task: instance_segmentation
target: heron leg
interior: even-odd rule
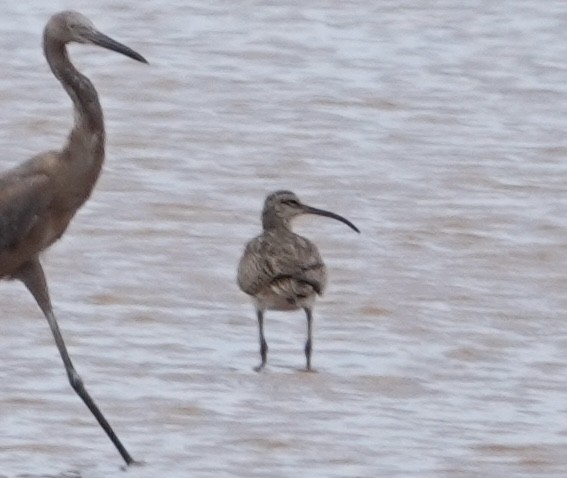
[[[128,465],[134,463],[134,461],[121,442],[104,416],[87,391],[80,376],[76,371],[69,355],[52,308],[45,276],[40,261],[36,259],[26,264],[19,272],[17,276],[25,285],[34,297],[37,303],[46,317],[67,373],[70,384],[74,390],[80,397],[104,430],[123,458]]]
[[[310,308],[306,307],[304,310],[306,314],[307,322],[307,339],[305,345],[306,367],[306,371],[311,371],[311,364],[312,342],[312,320],[313,322],[312,312]]]
[[[261,357],[261,364],[255,367],[255,371],[259,372],[263,369],[266,364],[267,360],[268,345],[265,339],[264,332],[264,325],[263,310],[257,310],[257,315],[259,330],[260,353]]]

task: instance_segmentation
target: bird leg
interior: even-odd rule
[[[48,322],[67,373],[69,380],[71,386],[80,397],[102,427],[125,461],[129,465],[135,462],[122,444],[110,425],[98,407],[88,393],[79,374],[75,370],[65,344],[55,316],[53,312],[45,277],[42,267],[37,258],[25,264],[17,274],[17,278],[22,281],[34,297],[37,303],[43,312]]]
[[[306,314],[307,320],[307,339],[305,345],[306,367],[306,371],[311,371],[311,363],[312,341],[312,312],[310,308],[306,307],[304,310]]]
[[[257,316],[259,328],[260,353],[261,355],[261,364],[255,367],[255,371],[259,372],[263,369],[266,364],[267,360],[268,345],[265,339],[264,332],[263,310],[257,310]]]

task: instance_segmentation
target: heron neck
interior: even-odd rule
[[[79,149],[90,155],[94,155],[101,163],[104,156],[104,145],[105,137],[103,115],[97,92],[90,80],[76,69],[69,59],[66,45],[62,42],[54,40],[48,36],[44,36],[44,52],[48,63],[53,73],[63,86],[74,104],[75,118],[73,127],[66,148],[71,149]]]

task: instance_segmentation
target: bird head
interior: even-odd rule
[[[263,209],[262,218],[264,229],[272,228],[278,225],[282,225],[288,228],[292,219],[298,216],[306,214],[312,214],[332,218],[344,223],[357,232],[360,232],[358,228],[347,219],[339,215],[332,212],[310,206],[302,203],[296,194],[290,191],[281,190],[274,192],[267,196]]]
[[[44,36],[44,42],[49,39],[58,41],[64,44],[74,42],[85,44],[92,44],[120,53],[133,59],[144,63],[148,63],[145,58],[130,48],[116,41],[97,30],[93,23],[86,16],[74,11],[63,11],[52,16],[45,27]]]

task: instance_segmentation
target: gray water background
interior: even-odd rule
[[[91,18],[100,29],[148,57],[149,67],[92,46],[71,46],[72,59],[98,88],[107,120],[107,160],[97,188],[62,240],[43,256],[53,301],[73,359],[91,392],[133,456],[146,464],[123,473],[120,457],[69,386],[44,318],[21,283],[0,284],[0,476],[33,478],[340,477],[564,477],[567,472],[567,184],[567,5],[562,1],[519,0],[332,1],[49,1],[2,2],[0,21],[0,166],[4,171],[36,153],[62,145],[73,120],[70,102],[44,62],[40,45],[42,28],[52,12],[74,7]],[[271,363],[262,375],[251,370],[259,361],[254,309],[235,284],[236,265],[246,241],[259,232],[259,214],[265,194],[279,188],[293,189],[306,202],[347,216],[363,230],[360,237],[340,223],[319,218],[299,220],[295,229],[317,243],[330,271],[330,286],[315,310],[314,374],[302,373],[305,321],[302,313],[268,313],[266,327]]]

